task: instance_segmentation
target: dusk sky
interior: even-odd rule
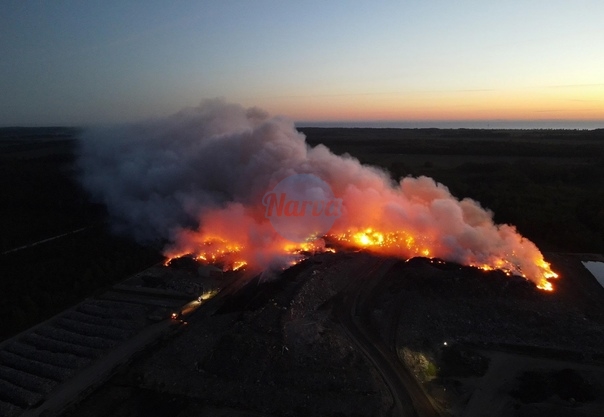
[[[308,122],[337,121],[547,120],[604,120],[604,1],[527,0],[494,2],[461,0],[350,1],[23,1],[3,0],[0,11],[0,126],[73,125],[120,122],[163,116],[216,97]]]

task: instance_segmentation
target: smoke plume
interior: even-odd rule
[[[295,257],[289,248],[293,246],[276,232],[266,217],[262,200],[264,194],[287,176],[295,174],[313,174],[331,186],[334,195],[343,201],[341,216],[335,222],[329,234],[379,252],[400,257],[427,256],[522,275],[543,287],[553,275],[537,247],[518,233],[513,226],[493,224],[492,213],[470,199],[459,200],[451,195],[447,187],[427,177],[406,177],[395,183],[384,170],[362,165],[353,157],[335,155],[322,144],[311,148],[291,121],[280,117],[271,117],[264,111],[212,99],[194,108],[188,108],[166,118],[106,129],[89,130],[81,140],[79,159],[82,183],[95,199],[106,205],[116,230],[130,235],[142,242],[167,242],[165,251],[168,256],[198,252],[213,239],[220,241],[222,253],[234,253],[255,270],[285,265]]]

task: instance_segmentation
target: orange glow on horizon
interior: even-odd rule
[[[484,120],[553,121],[557,120],[596,121],[604,121],[604,85],[602,86],[580,86],[564,88],[546,88],[509,91],[489,90],[430,91],[419,92],[415,91],[387,94],[357,94],[280,97],[265,100],[260,104],[274,113],[285,114],[296,120],[305,121],[422,121],[475,121]]]

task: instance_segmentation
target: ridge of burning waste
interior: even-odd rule
[[[328,242],[406,259],[418,256],[442,259],[487,270],[496,269],[531,280],[541,289],[552,290],[550,280],[557,277],[536,246],[517,232],[514,226],[494,223],[492,213],[470,198],[458,199],[451,194],[447,187],[427,177],[405,177],[396,183],[385,170],[363,165],[350,155],[336,155],[323,145],[310,147],[291,121],[278,117],[271,117],[261,110],[213,100],[194,108],[187,108],[167,118],[107,129],[89,129],[80,140],[78,163],[82,183],[95,199],[106,204],[115,231],[132,236],[142,243],[168,242],[164,252],[168,259],[190,253],[201,262],[212,263],[227,269],[245,268],[249,271],[279,270],[300,261],[311,253],[329,250]],[[331,202],[316,212],[329,217],[329,231],[313,229],[308,242],[293,243],[282,237],[294,235],[283,230],[288,222],[280,222],[276,231],[263,204],[263,197],[285,179],[295,175],[316,177],[331,190],[317,188],[312,190]],[[274,204],[285,204],[285,211],[275,211],[295,219],[309,202],[294,207],[275,195]],[[308,226],[320,228],[324,223],[308,221]],[[309,218],[298,217],[298,226]]]
[[[294,265],[313,254],[328,252],[337,252],[334,248],[325,246],[325,240],[337,242],[343,247],[366,250],[376,253],[408,259],[415,257],[423,257],[433,259],[430,249],[420,244],[416,245],[416,238],[404,232],[398,232],[385,234],[370,228],[354,232],[350,231],[336,235],[328,235],[321,239],[309,242],[299,243],[286,243],[282,248],[284,256],[281,267],[285,268]],[[247,268],[248,262],[241,257],[245,251],[245,246],[214,237],[204,239],[196,252],[190,253],[180,253],[167,251],[164,265],[169,266],[172,260],[185,256],[191,256],[200,263],[219,264],[226,271],[230,270],[235,271]],[[514,263],[515,254],[512,253],[509,259],[494,259],[491,263],[468,263],[468,266],[475,267],[486,271],[499,270],[510,276],[515,275],[530,279],[522,270],[519,265]],[[550,265],[541,257],[536,257],[535,264],[540,274],[540,280],[533,279],[537,288],[547,291],[553,291],[553,285],[549,280],[559,276],[551,270]]]

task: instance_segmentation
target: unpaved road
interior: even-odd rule
[[[360,271],[355,279],[351,280],[351,284],[339,295],[336,301],[334,311],[336,319],[350,338],[361,352],[365,355],[382,377],[392,394],[394,402],[392,415],[409,417],[413,416],[422,417],[435,417],[441,415],[425,392],[418,384],[412,374],[400,361],[395,353],[386,344],[382,339],[363,323],[363,304],[370,293],[374,290],[381,279],[389,270],[396,261],[389,259],[382,259],[374,258],[372,262],[368,262],[367,267]]]

